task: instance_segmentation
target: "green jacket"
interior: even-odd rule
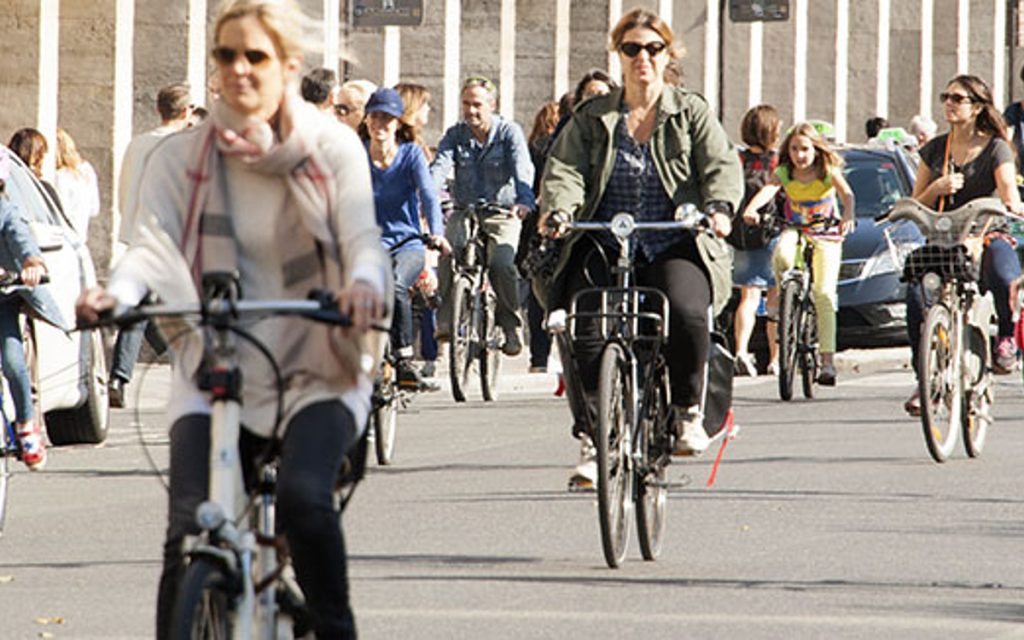
[[[727,202],[737,209],[744,192],[743,174],[736,151],[702,96],[680,88],[665,87],[659,104],[658,123],[651,139],[651,149],[658,173],[674,204],[692,203],[702,209],[711,201]],[[615,160],[614,133],[622,116],[620,109],[623,93],[621,88],[580,104],[555,142],[547,162],[541,186],[541,206],[544,211],[558,210],[573,215],[576,220],[589,220],[595,215],[604,193]],[[732,293],[732,251],[725,241],[708,233],[700,233],[697,239],[698,249],[710,276],[715,314],[721,311]],[[563,302],[563,275],[573,244],[581,236],[574,234],[567,239],[546,295],[552,305]]]

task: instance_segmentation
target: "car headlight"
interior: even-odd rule
[[[896,273],[899,268],[896,263],[893,256],[893,252],[886,250],[874,255],[865,262],[861,270],[861,278],[865,279],[890,273]]]

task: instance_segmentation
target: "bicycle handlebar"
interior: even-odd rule
[[[414,241],[420,240],[428,248],[434,250],[439,250],[440,244],[434,241],[434,236],[424,233],[420,234],[416,234],[405,238],[388,248],[387,249],[388,253],[393,256],[397,253],[400,248]]]
[[[499,215],[511,216],[514,215],[510,207],[504,207],[496,203],[484,202],[483,201],[466,205],[461,205],[451,201],[446,201],[442,204],[442,208],[447,211],[460,211],[473,213],[482,218]]]
[[[213,324],[217,319],[236,319],[242,316],[299,316],[318,322],[344,327],[351,326],[351,319],[339,311],[333,292],[321,289],[314,289],[306,300],[231,300],[219,298],[197,303],[143,305],[105,313],[95,322],[78,322],[75,330],[86,330],[109,326],[123,328],[149,319],[194,316],[202,318],[201,325]],[[374,326],[374,329],[385,331],[388,329]]]
[[[6,290],[21,287],[27,287],[23,281],[19,272],[15,271],[3,271],[0,275],[0,290]],[[41,278],[39,284],[47,284],[51,281],[49,274],[44,274]]]

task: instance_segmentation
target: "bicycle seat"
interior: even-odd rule
[[[912,198],[903,198],[897,201],[889,213],[877,219],[881,221],[909,220],[915,223],[930,243],[950,245],[959,244],[970,235],[977,235],[985,231],[993,219],[1005,215],[1007,209],[999,198],[990,197],[973,200],[952,211],[940,212],[925,206]]]

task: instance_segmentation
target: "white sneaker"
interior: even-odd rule
[[[570,488],[575,488],[579,489],[588,488],[592,488],[596,482],[597,475],[596,454],[596,450],[589,436],[583,434],[580,439],[580,461],[574,468],[570,475],[569,482]]]
[[[749,353],[740,353],[735,355],[735,364],[737,373],[742,376],[757,377],[758,374],[757,369],[752,357]]]
[[[697,456],[703,453],[711,443],[703,425],[703,416],[698,405],[694,405],[685,410],[678,410],[675,418],[677,438],[673,452],[673,456]]]

